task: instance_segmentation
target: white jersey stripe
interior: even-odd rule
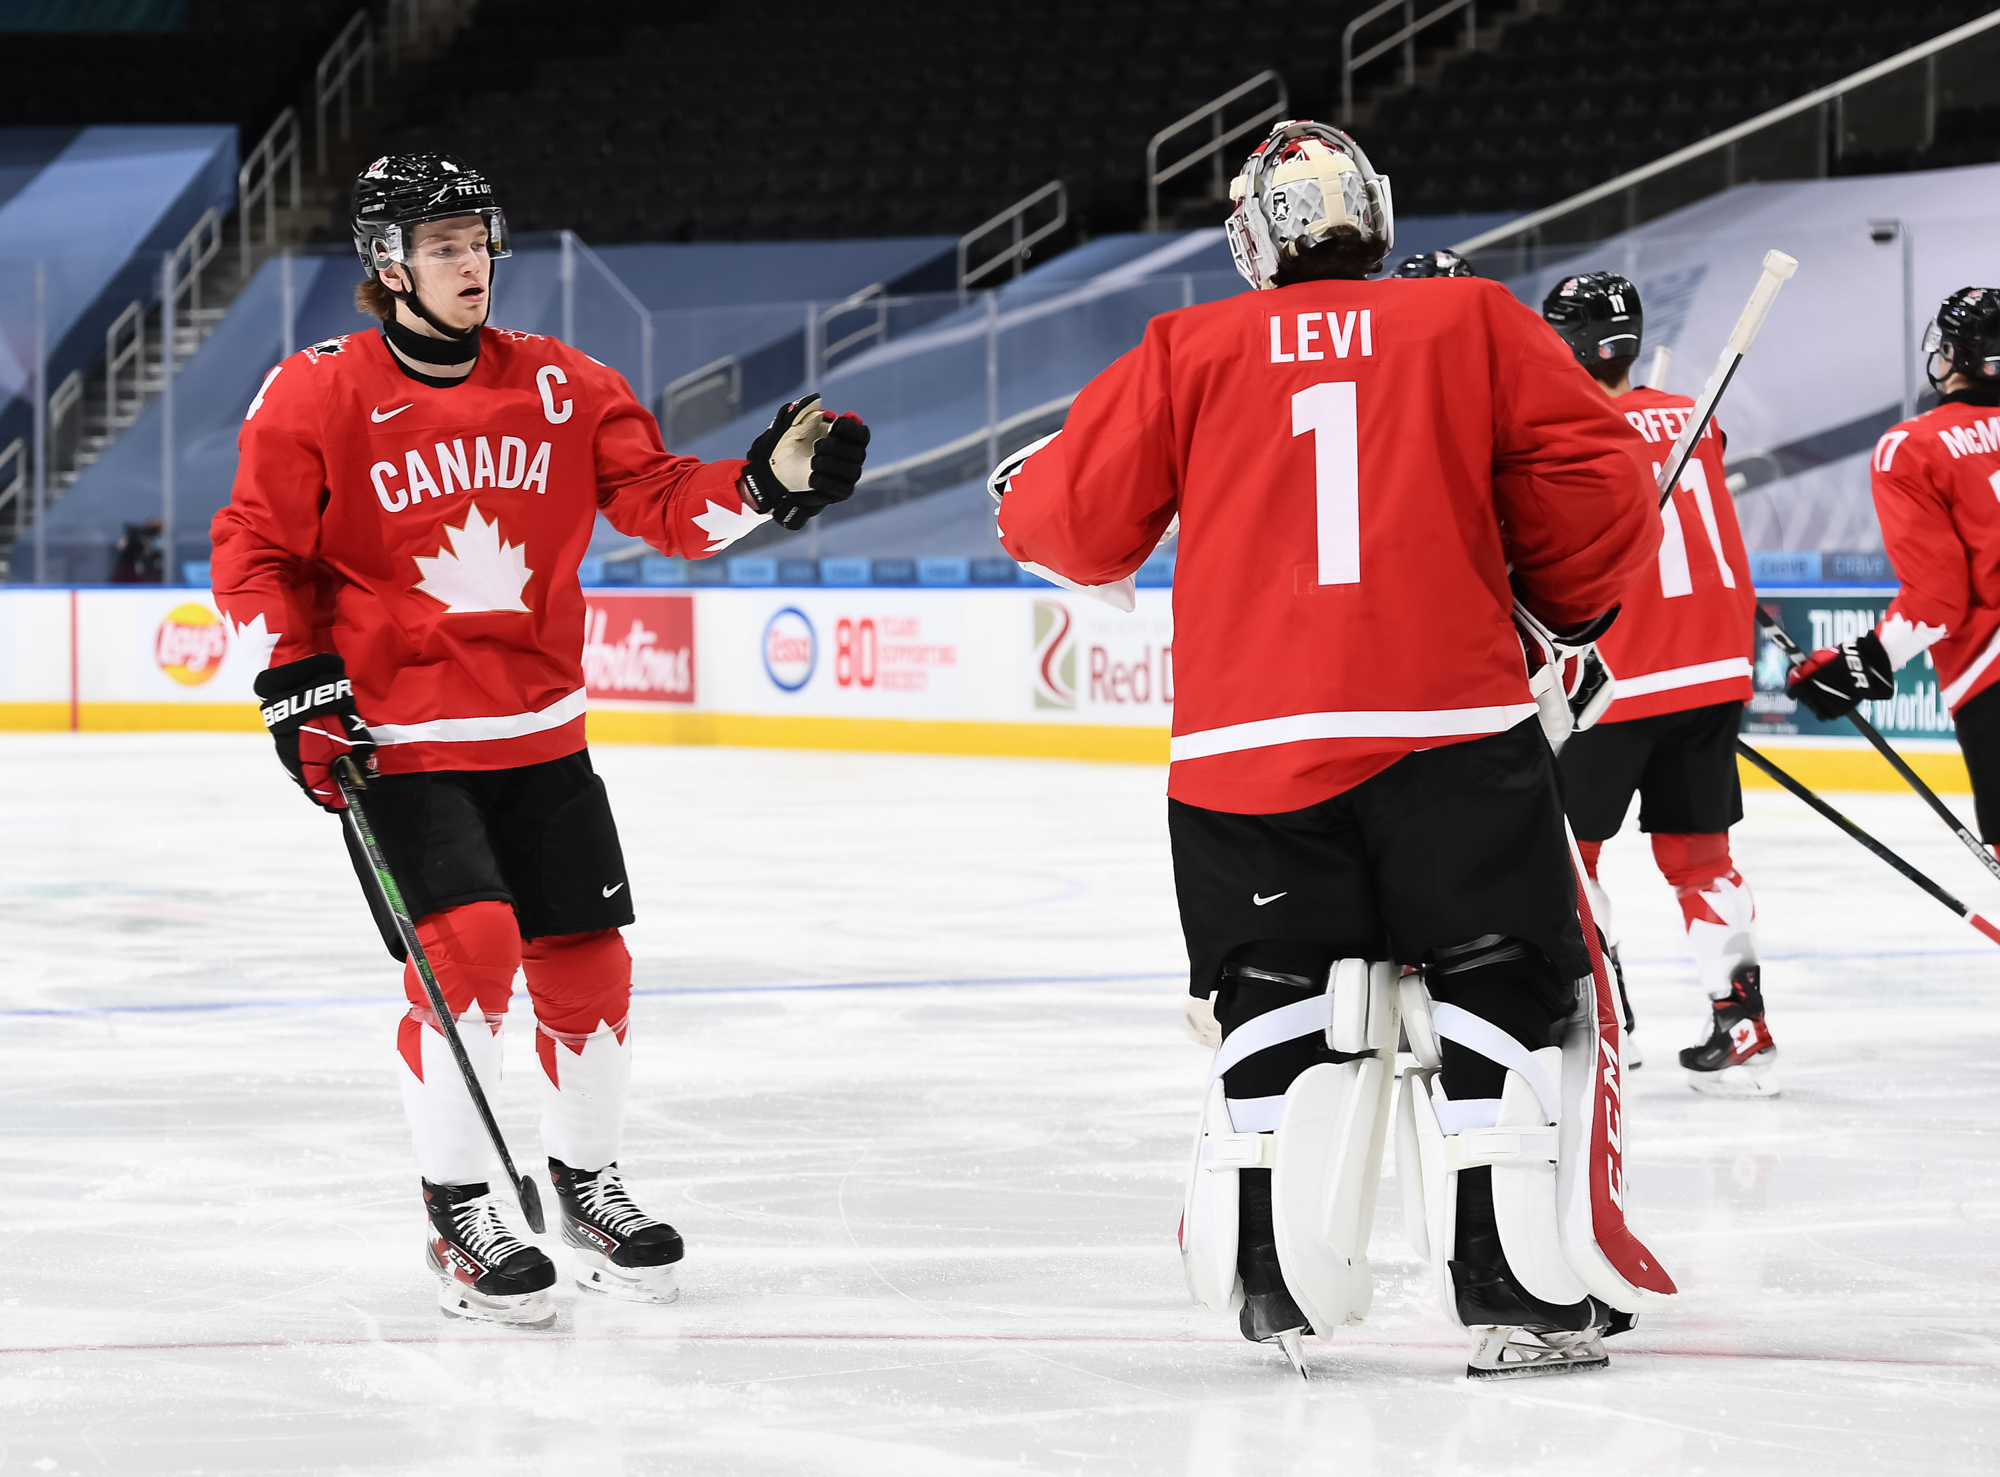
[[[587,707],[586,690],[580,689],[541,711],[500,716],[438,719],[407,725],[369,724],[369,734],[379,746],[432,742],[475,742],[520,738],[558,728],[585,714]]]
[[[1176,762],[1304,741],[1351,738],[1426,739],[1493,734],[1507,730],[1538,711],[1533,703],[1435,710],[1318,712],[1247,722],[1174,736],[1170,745],[1170,758]]]
[[[1749,658],[1735,657],[1628,677],[1622,673],[1614,674],[1614,701],[1736,678],[1748,678],[1753,674]]]
[[[1975,682],[2000,654],[2000,631],[1997,631],[1962,674],[1942,691],[1942,699],[1948,708],[1955,706]]]

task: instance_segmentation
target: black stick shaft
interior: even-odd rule
[[[1945,823],[1996,879],[2000,879],[2000,859],[1971,832],[1957,815],[1907,763],[1882,734],[1855,708],[1845,716],[1903,779]],[[1757,620],[1795,666],[1807,655],[1762,605],[1757,608]]]
[[[1678,455],[1674,454],[1675,448],[1670,448],[1669,465],[1663,467],[1659,487],[1659,505],[1664,508],[1680,480],[1720,402],[1744,356],[1738,353],[1712,395],[1706,398],[1706,404],[1697,407],[1701,413],[1691,436],[1686,436],[1684,444],[1678,444]]]
[[[1938,884],[1873,837],[1805,786],[1739,738],[1736,750],[1775,782],[1801,800],[1959,916],[1969,920],[1973,915],[1968,907]]]
[[[371,866],[376,885],[394,921],[436,1019],[466,1085],[470,1097],[520,1201],[525,1218],[538,1235],[545,1227],[535,1187],[518,1173],[464,1044],[446,999],[421,944],[399,888],[370,827],[359,796],[364,784],[352,759],[343,757],[338,763],[337,779],[345,799],[347,819]]]

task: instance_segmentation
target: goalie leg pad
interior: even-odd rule
[[[1372,1301],[1372,1275],[1367,1253],[1392,1102],[1394,1056],[1398,1034],[1398,966],[1349,958],[1336,963],[1331,975],[1328,1038],[1333,1053],[1353,1059],[1315,1064],[1289,1087],[1277,1134],[1272,1196],[1277,1251],[1286,1286],[1322,1338],[1342,1324],[1362,1321]]]

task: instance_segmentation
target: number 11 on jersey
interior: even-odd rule
[[[1313,433],[1319,585],[1359,584],[1358,435],[1355,382],[1349,381],[1320,382],[1294,394],[1291,399],[1293,437]]]

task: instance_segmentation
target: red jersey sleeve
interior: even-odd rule
[[[621,375],[601,370],[608,383],[603,390],[606,407],[600,421],[595,447],[598,508],[613,527],[668,554],[696,560],[717,553],[769,518],[748,507],[737,489],[743,458],[706,463],[666,452],[655,419],[642,408]]]
[[[1959,632],[1966,622],[1972,594],[1965,545],[1952,512],[1950,492],[1934,478],[1922,446],[1905,425],[1890,430],[1878,443],[1871,462],[1871,490],[1887,554],[1902,584],[1884,620],[1900,615],[1913,626],[1942,627],[1949,635]]]
[[[229,503],[217,512],[211,524],[213,592],[239,639],[264,650],[267,664],[279,665],[334,648],[329,631],[332,615],[319,556],[322,513],[328,497],[320,409],[312,382],[317,363],[311,351],[301,351],[273,368],[250,405],[239,433],[239,463]]]
[[[1623,418],[1545,321],[1497,286],[1488,296],[1495,411],[1493,487],[1507,555],[1533,612],[1555,625],[1589,620],[1619,603],[1626,587],[1650,560],[1662,537],[1657,496],[1636,442]]]
[[[1117,360],[1078,394],[1061,433],[1023,465],[1006,493],[999,516],[1001,544],[1020,562],[1033,562],[1086,586],[1108,585],[1133,573],[1153,551],[1174,515],[1179,493],[1177,444],[1170,390],[1171,357],[1166,319],[1154,319],[1140,345]]]

